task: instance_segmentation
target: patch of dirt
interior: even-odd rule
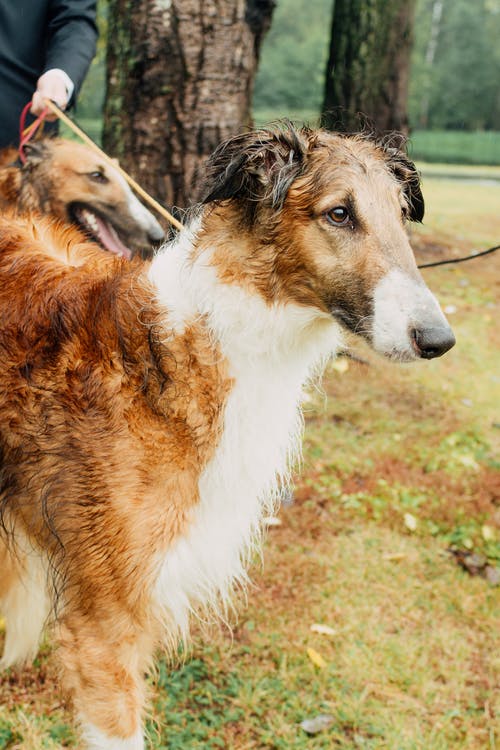
[[[0,673],[0,705],[9,710],[18,709],[20,705],[34,707],[37,711],[49,712],[66,706],[57,686],[58,680],[57,671],[53,660],[45,653],[44,656],[37,659],[37,664],[17,669],[13,668]]]

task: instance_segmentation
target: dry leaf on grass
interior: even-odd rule
[[[334,721],[334,716],[327,714],[320,714],[313,718],[303,720],[300,724],[301,727],[307,734],[312,735],[318,734],[319,732],[323,731],[332,725]]]
[[[387,553],[383,555],[383,559],[387,561],[394,562],[398,562],[403,560],[407,558],[407,554],[405,553]]]
[[[325,635],[333,636],[337,635],[337,631],[330,627],[330,626],[318,623],[315,623],[310,626],[310,630],[313,632]]]
[[[496,537],[496,532],[494,528],[485,524],[485,525],[482,526],[481,531],[483,539],[488,542],[489,541],[495,541]]]
[[[407,529],[412,532],[416,531],[418,525],[418,521],[416,517],[413,515],[409,513],[405,513],[404,516],[404,523]]]
[[[326,662],[323,658],[315,649],[311,648],[307,648],[307,654],[312,663],[319,668],[323,668],[326,667]]]

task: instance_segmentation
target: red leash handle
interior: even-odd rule
[[[45,107],[41,113],[27,129],[25,127],[25,123],[27,115],[32,105],[31,101],[26,104],[21,113],[19,128],[19,147],[18,149],[20,161],[24,164],[26,163],[26,156],[24,152],[24,147],[33,137],[49,112],[49,108]]]

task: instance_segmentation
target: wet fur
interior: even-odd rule
[[[73,700],[88,748],[138,750],[143,747],[141,723],[145,700],[144,674],[159,643],[173,643],[187,629],[190,613],[203,606],[223,612],[236,582],[245,582],[248,553],[259,540],[262,515],[278,498],[299,448],[301,428],[300,404],[303,385],[341,345],[341,326],[357,329],[370,340],[370,330],[361,324],[373,315],[373,291],[394,266],[420,283],[403,227],[402,214],[421,219],[423,202],[408,162],[364,140],[292,128],[246,134],[219,148],[209,165],[206,205],[182,233],[149,264],[128,263],[103,255],[77,233],[40,220],[0,218],[0,424],[2,545],[0,557],[10,572],[0,589],[8,626],[22,623],[20,597],[8,604],[30,579],[34,554],[46,576],[48,591],[58,593],[56,632],[63,684]],[[359,226],[336,232],[324,217],[342,189],[357,211]],[[363,189],[387,215],[372,237],[365,225]],[[19,659],[19,651],[5,651],[4,666]],[[36,642],[24,643],[26,658],[36,649]],[[381,185],[373,198],[370,185]]]

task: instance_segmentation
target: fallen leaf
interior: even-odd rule
[[[400,561],[406,559],[407,555],[404,553],[388,553],[383,555],[383,559],[389,561]]]
[[[476,471],[480,469],[479,465],[472,455],[465,454],[458,457],[458,461],[464,466],[472,469]],[[463,403],[465,403],[466,399],[463,399]],[[471,404],[465,404],[468,406],[472,404],[472,401]]]
[[[413,532],[417,529],[418,522],[417,518],[413,515],[409,513],[405,513],[404,516],[404,523],[407,529]]]
[[[325,660],[323,658],[315,649],[311,648],[307,648],[307,654],[312,663],[319,668],[323,668],[327,665]]]
[[[337,634],[337,631],[330,627],[330,626],[318,623],[315,623],[310,626],[310,630],[313,632],[325,635],[333,636]]]
[[[334,716],[327,714],[321,714],[313,718],[303,720],[300,724],[301,728],[309,735],[313,735],[317,734],[326,729],[332,725],[334,721]]]
[[[3,632],[5,629],[5,622],[4,618],[0,617],[0,632]]]
[[[496,533],[494,528],[485,524],[485,525],[482,526],[481,531],[484,540],[488,542],[489,541],[495,541],[496,537]]]

